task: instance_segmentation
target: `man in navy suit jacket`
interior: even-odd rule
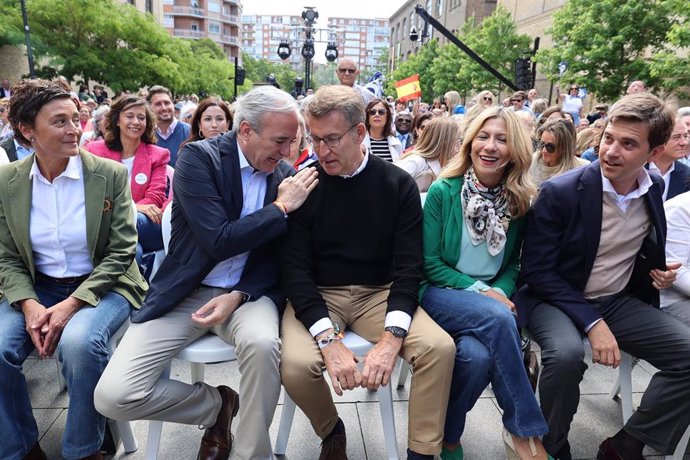
[[[617,367],[620,361],[620,348],[662,369],[653,377],[637,411],[617,434],[600,445],[597,459],[640,459],[645,444],[665,454],[673,452],[690,420],[690,328],[659,309],[659,289],[671,287],[679,264],[666,264],[664,252],[666,225],[661,195],[663,184],[658,176],[648,174],[643,165],[659,156],[673,129],[673,113],[655,96],[644,93],[624,97],[612,107],[600,146],[599,160],[586,167],[573,170],[544,183],[527,219],[522,257],[521,279],[525,283],[514,297],[521,325],[527,325],[542,349],[543,371],[539,389],[542,409],[549,425],[549,433],[542,439],[546,450],[555,458],[570,459],[568,432],[579,401],[579,384],[586,369],[582,337],[589,337],[593,363]]]
[[[663,177],[665,184],[663,199],[665,201],[685,192],[690,191],[690,167],[679,160],[685,157],[690,135],[687,131],[685,124],[681,118],[677,118],[673,131],[669,139],[665,144],[663,153],[653,162],[648,165],[650,170],[656,171]]]
[[[153,281],[141,310],[132,317],[132,323],[111,361],[95,392],[95,403],[99,411],[117,420],[152,419],[210,427],[203,436],[199,453],[200,459],[226,459],[232,446],[230,424],[238,409],[238,394],[226,386],[215,388],[201,382],[191,385],[161,377],[161,373],[177,353],[188,344],[210,331],[235,346],[240,372],[240,415],[242,423],[237,430],[236,459],[273,459],[268,431],[280,393],[279,359],[280,355],[279,314],[285,300],[279,289],[276,238],[286,232],[288,213],[298,209],[318,182],[315,168],[307,168],[298,174],[285,162],[297,130],[297,105],[289,94],[270,86],[253,89],[238,101],[233,130],[225,135],[186,145],[181,151],[175,174],[169,251]]]

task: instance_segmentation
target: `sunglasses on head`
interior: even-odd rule
[[[353,74],[356,73],[356,69],[344,68],[345,69],[340,68],[342,69],[337,69],[339,73],[349,74]]]
[[[556,145],[552,143],[545,143],[539,140],[538,144],[538,148],[539,150],[544,149],[549,153],[554,153],[556,150]]]
[[[368,111],[369,115],[376,115],[378,114],[380,116],[386,115],[386,110],[384,109],[371,109]]]

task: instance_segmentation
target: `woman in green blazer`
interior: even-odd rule
[[[547,427],[522,365],[520,340],[514,317],[515,307],[509,298],[515,291],[523,229],[523,219],[535,190],[530,181],[528,173],[531,157],[529,138],[512,112],[498,107],[483,110],[467,128],[460,153],[453,158],[429,190],[424,207],[423,235],[425,280],[420,291],[421,305],[438,324],[454,338],[457,350],[445,427],[442,460],[460,459],[464,456],[460,442],[467,415],[489,382],[503,411],[504,439],[509,459],[546,459],[547,455],[538,437],[547,432]]]
[[[3,292],[0,298],[0,440],[0,459],[46,458],[38,443],[38,429],[33,416],[25,379],[21,371],[24,360],[35,349],[43,359],[57,352],[70,397],[66,426],[62,443],[62,457],[66,459],[99,458],[106,420],[94,409],[93,391],[109,358],[106,343],[127,319],[132,308],[140,305],[147,287],[134,262],[137,237],[126,168],[111,161],[98,158],[77,148],[80,136],[79,113],[68,92],[53,83],[42,80],[26,80],[14,87],[10,104],[10,118],[16,138],[33,147],[36,153],[21,161],[0,167],[0,284]]]

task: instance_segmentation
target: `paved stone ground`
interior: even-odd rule
[[[617,371],[591,364],[582,384],[582,396],[578,413],[575,418],[570,440],[574,459],[595,459],[599,442],[619,430],[623,422],[619,403],[609,398],[608,394],[617,376]],[[55,360],[41,361],[32,358],[26,361],[25,370],[29,384],[32,403],[39,428],[41,445],[50,459],[59,459],[62,433],[65,425],[67,410],[67,394],[58,390]],[[335,396],[339,412],[346,426],[348,438],[348,457],[353,460],[376,460],[385,458],[385,447],[376,394],[363,389],[348,392],[342,397]],[[491,390],[487,389],[468,416],[467,429],[462,439],[466,460],[484,460],[505,459],[505,454],[501,439],[501,411]],[[158,458],[166,460],[195,459],[202,432],[197,427],[168,423],[163,427],[163,437]],[[318,459],[320,442],[303,414],[297,410],[285,457],[275,457],[291,460]],[[393,391],[398,449],[403,459],[406,446],[407,421],[408,379],[406,387]],[[212,385],[227,384],[238,389],[239,374],[236,362],[206,366],[206,381]],[[131,423],[140,449],[135,453],[125,454],[121,445],[114,458],[120,460],[144,460],[148,422],[139,421]],[[655,369],[645,361],[633,369],[634,404],[638,403]],[[172,373],[174,378],[190,382],[189,364],[175,360]],[[271,437],[275,441],[282,408],[282,395],[271,429]],[[663,459],[656,453],[648,449],[645,453],[647,459]]]

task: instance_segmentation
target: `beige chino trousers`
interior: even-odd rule
[[[456,348],[452,338],[429,317],[422,309],[418,308],[413,317],[408,336],[404,340],[400,355],[414,367],[409,399],[408,440],[409,449],[421,454],[436,455],[441,452],[446,412]],[[318,346],[308,330],[296,317],[292,306],[289,302],[282,320],[282,340],[281,377],[286,391],[309,419],[317,435],[324,438],[332,431],[339,419],[330,388],[323,376],[324,362]],[[320,292],[327,305],[331,320],[344,330],[349,329],[374,344],[379,341],[383,333],[389,291],[388,286],[344,286],[340,287],[319,287]]]

